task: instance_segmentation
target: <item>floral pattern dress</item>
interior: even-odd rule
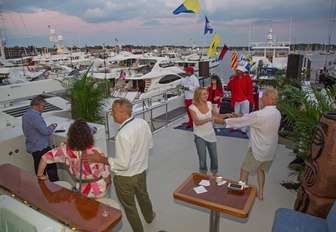
[[[82,183],[81,194],[88,197],[92,198],[96,198],[103,197],[107,194],[108,185],[103,178],[110,176],[110,166],[102,163],[89,163],[83,161],[82,166],[82,180],[86,183]],[[71,174],[76,180],[76,188],[79,189],[80,169],[81,154],[85,156],[90,155],[92,150],[96,150],[100,153],[103,154],[100,148],[92,146],[88,147],[83,152],[72,150],[65,141],[61,145],[51,150],[43,155],[42,159],[46,161],[47,164],[54,163],[61,163],[65,164],[68,168]],[[96,181],[90,182],[90,180],[98,180]]]

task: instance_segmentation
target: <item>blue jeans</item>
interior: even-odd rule
[[[213,174],[218,172],[218,162],[217,149],[216,142],[208,142],[200,137],[196,135],[194,135],[194,141],[196,145],[198,155],[199,159],[199,171],[202,173],[207,173],[206,153],[206,148],[208,148],[208,150],[210,157],[210,170]]]

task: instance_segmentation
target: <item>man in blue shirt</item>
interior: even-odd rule
[[[43,155],[51,149],[49,143],[49,137],[57,126],[58,125],[54,123],[48,126],[46,124],[41,114],[43,111],[46,104],[46,100],[41,96],[37,96],[32,99],[30,104],[31,106],[23,116],[22,119],[22,129],[24,134],[26,138],[26,144],[27,152],[33,155],[35,172],[37,175],[37,172],[41,157]],[[58,181],[57,167],[55,163],[53,164],[48,164],[46,169],[50,180],[54,182],[54,181]]]

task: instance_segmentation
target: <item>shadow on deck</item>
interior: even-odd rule
[[[180,107],[176,109],[168,112],[166,113],[168,114],[163,114],[153,119],[151,123],[152,130],[154,131],[168,125],[170,123],[186,115],[186,108],[184,107]]]

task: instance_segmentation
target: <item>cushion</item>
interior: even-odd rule
[[[329,212],[327,216],[327,220],[326,218],[328,230],[331,232],[331,231],[335,231],[336,229],[336,201],[335,201],[332,206],[332,207]]]
[[[313,216],[296,211],[290,209],[280,208],[276,210],[274,222],[272,228],[272,232],[324,232],[328,232],[327,223],[325,219]]]

